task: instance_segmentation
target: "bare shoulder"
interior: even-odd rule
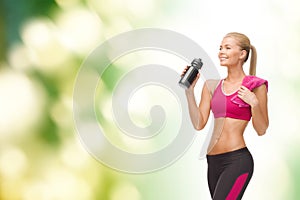
[[[254,89],[253,90],[254,93],[257,94],[267,94],[268,90],[267,92],[267,88],[266,84],[263,84],[259,86]]]

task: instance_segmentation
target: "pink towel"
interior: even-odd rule
[[[256,88],[264,84],[266,85],[268,91],[268,81],[255,76],[249,75],[245,77],[244,78],[242,84],[242,85],[246,87],[251,91]],[[249,107],[250,105],[245,102],[240,98],[239,98],[236,93],[231,99],[232,102],[239,105],[239,107]]]

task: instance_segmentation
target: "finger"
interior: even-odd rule
[[[239,91],[238,89],[238,94],[242,94],[241,95],[245,93],[245,91],[244,91],[240,89]]]
[[[242,85],[241,87],[240,85],[240,89],[246,91],[250,90],[246,87]]]
[[[200,77],[200,73],[198,73],[194,81],[192,81],[196,83]]]
[[[189,66],[186,66],[181,74],[181,77],[183,77],[189,68]]]
[[[193,88],[195,86],[197,82],[200,77],[200,73],[198,73],[195,79],[192,84]]]
[[[245,100],[245,96],[240,94],[237,95],[240,99]]]

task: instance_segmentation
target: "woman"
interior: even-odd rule
[[[208,170],[208,183],[211,196],[213,200],[236,199],[241,199],[252,176],[253,170],[253,160],[251,155],[246,146],[243,135],[245,129],[252,116],[252,124],[258,135],[264,135],[269,125],[267,103],[267,92],[268,82],[255,76],[256,62],[256,50],[250,43],[248,37],[240,33],[233,32],[226,35],[222,40],[218,56],[220,61],[220,65],[227,67],[228,76],[218,82],[210,80],[206,81],[203,87],[199,107],[196,103],[194,93],[194,88],[200,76],[199,73],[196,79],[189,88],[185,91],[188,103],[189,112],[192,124],[196,130],[200,130],[204,128],[209,118],[210,110],[212,110],[214,117],[214,128],[207,154]],[[243,65],[248,58],[251,51],[250,71],[250,75],[246,75],[243,69]],[[187,71],[187,67],[183,73]]]

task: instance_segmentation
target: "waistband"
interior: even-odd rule
[[[237,156],[245,154],[250,154],[250,153],[247,147],[243,147],[243,148],[232,151],[219,154],[211,155],[206,155],[207,157],[207,159],[219,159],[226,158],[234,156],[234,157]]]

